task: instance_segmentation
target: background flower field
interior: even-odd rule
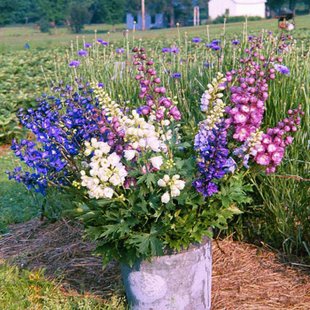
[[[250,35],[258,35],[262,30],[265,40],[271,40],[268,31],[273,31],[275,36],[279,34],[275,20],[216,26],[154,31],[143,33],[127,33],[95,34],[87,34],[78,38],[59,32],[54,35],[35,34],[32,30],[25,32],[25,37],[17,34],[25,29],[0,29],[1,38],[0,83],[0,143],[5,145],[14,137],[21,137],[26,134],[19,125],[15,113],[19,107],[32,108],[35,104],[35,98],[48,89],[51,82],[63,79],[65,83],[71,83],[77,75],[105,83],[105,87],[113,97],[132,98],[138,95],[138,91],[126,66],[131,48],[136,44],[143,45],[150,56],[160,60],[157,70],[169,93],[175,95],[190,132],[196,129],[195,121],[199,118],[197,111],[200,103],[200,98],[208,83],[219,71],[224,72],[235,66],[238,62],[240,50]],[[243,208],[243,214],[231,222],[227,234],[233,233],[235,238],[259,244],[263,243],[288,255],[301,257],[306,263],[310,261],[310,208],[309,204],[310,158],[309,152],[310,144],[309,128],[310,112],[309,100],[310,86],[310,25],[309,16],[297,18],[297,29],[291,33],[295,39],[293,51],[285,57],[284,64],[290,69],[290,74],[281,76],[270,84],[270,98],[267,102],[267,110],[269,117],[265,126],[275,126],[278,120],[284,118],[287,110],[301,104],[305,113],[301,128],[295,136],[295,141],[288,149],[283,163],[275,175],[249,175],[248,177],[254,186],[253,203]],[[15,166],[12,154],[6,151],[0,158],[0,231],[5,233],[9,224],[25,221],[40,214],[39,205],[43,203],[41,195],[31,195],[22,187],[8,180],[5,171]],[[46,211],[49,218],[58,219],[62,206],[71,207],[64,195],[50,200]],[[85,41],[92,44],[101,38],[110,44],[106,46],[95,44],[94,48],[87,50],[91,57],[84,57],[76,52],[84,48]],[[213,40],[220,40],[221,51],[208,49],[205,45]],[[73,59],[79,61],[79,67],[68,65]],[[22,49],[26,41],[30,44],[30,49]],[[9,276],[17,275],[13,269]]]

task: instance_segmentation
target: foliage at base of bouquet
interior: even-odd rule
[[[114,259],[130,265],[134,264],[137,260],[146,259],[175,251],[187,249],[190,244],[201,242],[204,236],[212,237],[212,228],[219,230],[225,229],[227,225],[227,220],[241,213],[237,205],[249,203],[252,199],[247,195],[252,189],[250,185],[244,183],[244,175],[241,173],[229,176],[222,185],[219,193],[210,198],[208,202],[201,195],[191,188],[184,190],[180,196],[172,202],[164,205],[160,202],[160,197],[152,194],[152,182],[147,185],[144,181],[138,191],[133,191],[124,199],[86,200],[78,204],[79,218],[85,223],[87,236],[96,241],[97,247],[96,252],[102,256],[105,264]]]

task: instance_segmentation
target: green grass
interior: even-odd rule
[[[40,211],[40,197],[37,201],[24,186],[13,181],[8,180],[8,176],[5,172],[8,170],[13,170],[15,166],[20,165],[19,161],[10,154],[0,157],[0,226],[0,233],[7,229],[7,225],[26,221],[38,215]]]
[[[0,262],[0,308],[7,310],[22,310],[37,309],[60,310],[122,310],[126,309],[124,301],[116,297],[111,298],[111,300],[107,302],[93,296],[80,295],[74,292],[69,292],[65,294],[60,288],[59,284],[54,281],[46,280],[42,271],[33,271],[21,270],[16,267],[9,266]]]
[[[68,46],[71,41],[75,41],[77,35],[69,32],[66,28],[60,28],[52,31],[52,34],[41,33],[38,29],[36,29],[29,27],[10,27],[0,28],[0,51],[14,50],[23,49],[24,44],[28,42],[32,48],[45,49]],[[207,37],[209,32],[210,39],[216,38],[224,32],[223,24],[193,27],[183,27],[167,29],[153,30],[143,32],[141,31],[129,31],[129,39],[147,40],[151,39],[156,40],[160,40],[173,39],[177,38],[179,34],[183,35],[186,34],[190,37],[199,36],[203,36]],[[85,27],[84,33],[77,36],[91,42],[94,36],[94,31],[98,30],[98,37],[103,37],[112,43],[118,44],[124,40],[124,33],[120,29],[126,30],[125,25],[117,25],[114,27],[106,25],[93,25]],[[277,28],[277,19],[267,19],[269,20],[252,21],[247,23],[247,30],[252,33],[256,33],[263,29],[267,29],[274,32]],[[309,15],[296,17],[297,28],[295,34],[299,37],[305,38],[309,37],[310,29],[310,20]],[[244,23],[227,23],[225,29],[226,33],[231,35],[236,34],[240,34],[244,28]]]

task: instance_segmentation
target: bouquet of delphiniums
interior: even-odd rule
[[[296,131],[300,123],[301,107],[288,111],[289,116],[275,126],[264,132],[262,128],[265,111],[265,103],[268,98],[268,82],[279,74],[289,74],[288,68],[282,65],[281,57],[267,57],[263,55],[260,38],[254,38],[240,61],[240,67],[224,74],[220,73],[209,83],[201,99],[201,121],[194,132],[187,132],[178,104],[162,84],[152,60],[148,58],[143,48],[133,48],[133,65],[136,69],[135,79],[139,90],[138,98],[131,98],[130,108],[121,100],[114,100],[102,84],[97,82],[87,83],[77,79],[74,87],[59,85],[53,88],[54,95],[38,98],[38,108],[19,112],[20,122],[36,136],[36,141],[22,140],[19,144],[15,141],[12,146],[15,153],[31,170],[24,172],[20,167],[9,173],[10,177],[24,183],[30,189],[46,194],[50,185],[72,192],[87,233],[97,242],[97,250],[107,262],[113,258],[131,265],[137,260],[185,249],[192,243],[201,242],[204,236],[212,236],[211,228],[224,229],[228,219],[240,212],[238,205],[251,202],[247,194],[252,187],[244,182],[244,176],[251,166],[262,166],[267,173],[272,173],[282,161],[286,146],[294,141],[290,133]]]

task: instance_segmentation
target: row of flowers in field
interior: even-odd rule
[[[237,212],[236,204],[249,202],[245,192],[251,190],[243,180],[243,175],[250,166],[262,166],[267,173],[273,173],[284,157],[285,149],[293,140],[291,134],[297,130],[303,113],[301,107],[288,111],[288,117],[281,121],[273,128],[263,129],[266,101],[269,97],[268,83],[280,74],[288,74],[290,70],[282,64],[284,51],[280,44],[270,57],[264,56],[264,42],[260,36],[251,39],[237,68],[233,68],[225,74],[219,73],[207,86],[201,98],[201,120],[192,132],[187,132],[178,103],[162,84],[153,59],[149,59],[144,48],[133,48],[132,53],[133,62],[136,72],[132,79],[136,81],[139,91],[138,98],[130,98],[130,103],[113,99],[103,84],[96,81],[88,83],[76,79],[76,85],[58,85],[53,87],[53,94],[39,98],[37,108],[19,111],[20,123],[34,133],[36,140],[15,141],[12,146],[15,155],[33,170],[24,173],[20,167],[9,173],[10,177],[45,195],[50,185],[65,188],[75,188],[79,203],[84,203],[85,222],[94,238],[99,240],[103,254],[109,258],[127,259],[160,254],[166,246],[178,249],[209,234],[209,227],[224,227],[227,219]],[[87,57],[87,53],[79,51],[80,57]],[[218,41],[212,45],[220,46]]]

